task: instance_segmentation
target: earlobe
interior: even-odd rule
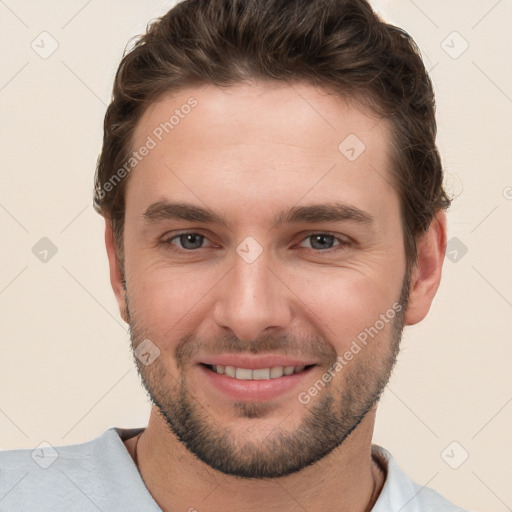
[[[110,272],[110,280],[119,308],[121,316],[125,322],[129,321],[127,313],[127,308],[124,284],[124,273],[119,259],[114,237],[112,226],[110,219],[106,217],[105,220],[105,243],[108,257]]]
[[[440,283],[446,248],[446,213],[441,209],[432,220],[428,230],[416,240],[418,257],[416,266],[412,269],[410,284],[409,301],[405,317],[405,325],[413,325],[424,319],[429,310]]]

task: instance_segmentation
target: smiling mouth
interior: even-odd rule
[[[231,366],[215,365],[210,365],[202,363],[202,365],[212,372],[238,380],[266,380],[275,379],[301,373],[317,365],[314,364],[303,366],[277,366],[266,368],[250,369]]]

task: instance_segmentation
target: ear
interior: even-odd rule
[[[105,241],[110,270],[110,282],[119,306],[120,314],[124,321],[128,323],[129,320],[127,312],[127,308],[125,292],[123,284],[123,271],[118,256],[116,246],[114,240],[114,235],[111,222],[109,218],[105,216]]]
[[[441,209],[435,216],[431,222],[428,230],[417,239],[416,243],[418,256],[416,266],[412,269],[410,284],[409,301],[405,316],[405,325],[413,325],[424,319],[429,310],[440,283],[446,248],[446,213]]]

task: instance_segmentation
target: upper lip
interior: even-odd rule
[[[198,363],[210,365],[232,366],[237,368],[254,369],[259,369],[277,367],[290,367],[307,366],[317,364],[313,361],[279,355],[260,355],[262,356],[237,354],[237,355],[226,354],[202,358]]]

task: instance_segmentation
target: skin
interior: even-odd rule
[[[130,324],[134,348],[147,337],[160,349],[160,356],[148,367],[135,360],[147,389],[162,400],[179,396],[179,382],[186,382],[187,398],[214,432],[226,432],[233,450],[250,447],[252,457],[272,457],[269,442],[293,436],[306,418],[317,414],[328,396],[347,407],[354,402],[354,382],[360,382],[361,395],[367,396],[385,384],[394,362],[399,336],[390,321],[306,406],[297,400],[297,393],[311,387],[362,332],[399,301],[406,270],[399,197],[392,185],[389,153],[389,125],[363,109],[306,83],[254,83],[221,89],[213,86],[189,89],[162,99],[148,108],[134,133],[133,148],[141,147],[155,128],[193,95],[199,103],[131,172],[125,193],[124,268],[120,264],[108,218],[105,233],[111,281],[123,318]],[[363,512],[373,505],[386,477],[371,457],[371,443],[377,406],[376,400],[348,437],[313,464],[279,478],[241,478],[222,472],[201,460],[180,442],[157,406],[153,405],[148,426],[138,442],[138,466],[148,489],[163,510],[235,511],[296,510],[299,504],[310,512],[325,510]],[[301,354],[317,364],[299,387],[269,401],[238,404],[207,384],[196,362],[213,348],[221,352],[234,343],[248,349],[264,348],[266,354],[279,353],[283,336],[290,337],[289,354]],[[426,316],[439,285],[446,244],[446,217],[439,211],[427,232],[417,239],[418,261],[410,277],[409,300],[401,322],[412,326]],[[372,223],[359,223],[352,220],[288,223],[272,229],[274,215],[289,207],[335,202],[358,208],[373,218]],[[171,219],[148,222],[143,215],[149,205],[161,200],[179,201],[210,208],[225,218],[229,226]],[[367,148],[355,161],[349,161],[337,147],[350,134],[356,134]],[[202,248],[187,252],[176,237],[170,245],[161,243],[185,231],[205,235]],[[254,237],[263,251],[250,265],[235,250],[247,236]],[[352,243],[340,246],[338,238],[315,252],[310,235],[324,232]],[[335,405],[336,418],[344,416],[345,408]],[[124,442],[132,457],[134,439]],[[323,435],[320,428],[309,433],[312,439]],[[185,358],[184,347],[193,347]]]

